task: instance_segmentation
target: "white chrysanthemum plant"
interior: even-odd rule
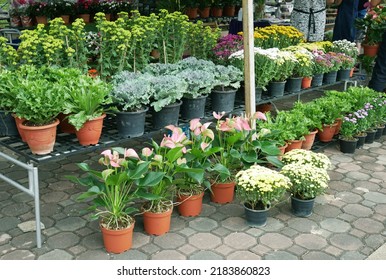
[[[321,153],[316,153],[312,151],[308,150],[300,149],[294,149],[284,154],[282,158],[282,161],[284,165],[295,163],[302,165],[307,164],[313,165],[315,167],[321,168],[325,170],[329,169],[331,165],[331,162],[329,158],[325,155]]]
[[[327,170],[313,166],[314,165],[306,164],[293,163],[286,165],[281,169],[280,173],[285,176],[288,177],[292,184],[290,191],[291,195],[296,198],[303,200],[307,200],[314,199],[315,197],[324,193],[328,187],[328,183],[330,179]]]
[[[291,182],[287,177],[274,170],[258,165],[253,165],[248,169],[240,171],[236,174],[237,187],[236,190],[236,195],[241,202],[248,208],[256,210],[262,210],[269,209],[273,203],[279,201],[283,196],[291,187]]]

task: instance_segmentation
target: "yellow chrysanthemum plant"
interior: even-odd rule
[[[313,56],[311,52],[305,48],[304,47],[296,46],[292,46],[285,49],[284,50],[292,52],[297,62],[294,67],[292,74],[292,77],[311,77],[313,74],[313,67],[314,69],[313,62]]]
[[[299,44],[304,42],[304,37],[302,33],[294,27],[290,26],[273,25],[261,28],[256,28],[254,33],[255,41],[255,46],[261,47],[266,49],[269,48],[278,48],[280,49]]]
[[[293,197],[303,200],[308,200],[313,199],[317,196],[324,193],[328,187],[328,183],[330,179],[327,171],[331,164],[329,158],[325,155],[321,153],[316,153],[309,150],[296,149],[284,154],[281,161],[285,164],[280,173],[288,177],[291,181],[292,185],[290,189],[290,192]]]
[[[275,203],[281,200],[285,194],[292,186],[290,179],[274,170],[258,165],[253,165],[248,169],[240,171],[236,174],[237,187],[236,188],[236,195],[238,198],[247,208],[255,210],[263,210],[268,209]]]

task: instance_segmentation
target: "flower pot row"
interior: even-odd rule
[[[356,149],[362,148],[365,144],[371,144],[376,140],[380,139],[383,135],[386,135],[385,129],[385,125],[369,130],[368,130],[361,134],[357,135],[350,139],[346,139],[342,137],[339,140],[339,147],[341,152],[346,153],[355,153]]]

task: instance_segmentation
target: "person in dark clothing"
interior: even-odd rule
[[[375,61],[375,65],[373,69],[372,77],[370,81],[368,86],[372,89],[381,92],[385,91],[386,87],[386,30],[384,30],[383,33],[383,40],[380,45],[377,56]],[[371,0],[371,6],[374,7],[378,5],[382,2],[382,3],[386,4],[386,0],[380,1],[382,0]]]
[[[358,7],[357,12],[356,19],[362,19],[366,16],[367,10],[367,8],[366,3],[370,3],[369,2],[368,0],[359,0],[358,3]],[[357,45],[358,51],[360,54],[361,52],[361,43],[364,39],[364,30],[358,29],[356,29],[355,36],[355,41]]]
[[[359,0],[339,0],[334,3],[339,5],[333,31],[333,41],[341,40],[345,39],[349,41],[354,42],[356,37],[355,20],[357,16],[358,10],[358,4]]]

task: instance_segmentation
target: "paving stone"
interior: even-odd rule
[[[68,198],[68,196],[66,193],[58,191],[59,192],[50,192],[41,196],[41,200],[47,203],[52,203],[59,202]]]
[[[380,204],[378,205],[374,208],[375,212],[376,212],[382,215],[386,215],[386,204]]]
[[[163,250],[151,256],[151,259],[154,260],[186,260],[187,258],[186,256],[179,252],[174,250]],[[213,253],[211,252],[209,251],[209,253]]]
[[[333,181],[339,181],[343,179],[345,177],[342,174],[334,171],[329,171],[328,173],[330,177],[330,180]]]
[[[219,212],[216,212],[212,214],[211,213],[210,218],[211,218],[219,222],[220,221],[221,221],[229,217],[229,216]]]
[[[234,248],[232,248],[226,245],[223,244],[218,247],[214,249],[214,251],[222,255],[222,256],[226,256],[230,254],[230,253],[234,251]]]
[[[51,248],[63,249],[74,246],[75,245],[79,243],[80,239],[78,236],[73,233],[69,232],[62,232],[48,238],[47,241],[48,246],[53,247]]]
[[[84,247],[80,245],[75,245],[77,246],[74,246],[68,249],[73,255],[78,255],[86,251],[87,249]]]
[[[353,161],[352,157],[342,154],[335,154],[331,156],[331,160],[335,160],[335,161],[343,163],[346,162],[346,163],[351,162]]]
[[[77,217],[69,217],[59,221],[58,222],[56,225],[60,230],[65,231],[76,231],[79,229],[83,228],[86,224],[87,223],[84,219]]]
[[[23,232],[25,233],[26,232],[36,231],[36,221],[28,221],[18,224],[18,228]],[[44,230],[45,228],[45,224],[41,222],[40,223],[41,230]]]
[[[54,183],[50,183],[47,187],[55,191],[64,191],[74,189],[74,183],[68,180],[64,181],[62,180],[60,181],[55,181]]]
[[[346,174],[347,177],[355,180],[368,180],[370,179],[370,175],[366,174],[362,172],[355,171],[351,171]]]
[[[20,220],[14,217],[5,217],[0,219],[0,232],[5,232],[16,227],[20,222]]]
[[[4,254],[0,259],[3,260],[33,260],[35,259],[35,255],[31,252],[27,250],[14,250],[14,251]]]
[[[228,255],[226,259],[229,260],[260,260],[261,258],[260,256],[248,251],[237,251]]]
[[[221,244],[221,239],[218,237],[210,233],[198,233],[191,236],[188,239],[190,244],[194,246],[199,249],[206,250],[215,248]]]
[[[40,260],[69,260],[73,259],[73,256],[64,250],[54,249],[54,250],[44,254],[37,258]]]
[[[376,204],[376,203],[366,200],[365,200],[361,202],[362,205],[369,208],[374,208]]]
[[[267,233],[263,235],[262,235],[259,239],[262,244],[271,248],[275,250],[285,249],[293,245],[293,243],[290,238],[287,237],[279,233]]]
[[[307,233],[314,229],[319,228],[319,226],[314,222],[308,219],[300,218],[295,218],[288,221],[288,226],[294,229],[299,232],[303,232]]]
[[[285,227],[284,223],[283,223],[277,219],[270,217],[268,217],[266,226],[264,226],[264,231],[271,232],[275,232],[279,231]]]
[[[341,163],[338,165],[341,169],[342,168],[349,171],[357,171],[363,169],[358,164],[354,163]]]
[[[341,219],[350,223],[351,222],[357,219],[358,218],[354,216],[346,213],[345,213],[338,215],[337,219],[338,218]]]
[[[365,241],[366,245],[374,249],[376,249],[380,247],[380,246],[384,244],[385,240],[381,235],[377,234],[373,234],[369,236],[365,239]]]
[[[17,236],[15,236],[12,234],[9,235],[13,236],[13,237],[11,241],[12,245],[19,249],[30,249],[36,247],[36,233],[34,232],[26,232],[28,233],[23,233]],[[44,235],[42,235],[42,242],[44,242]]]
[[[361,165],[362,168],[372,171],[381,171],[385,170],[385,169],[384,165],[376,163],[365,163]]]
[[[186,236],[190,236],[195,233],[196,233],[196,231],[192,229],[187,227],[188,228],[185,228],[179,231],[179,233]]]
[[[369,218],[359,218],[359,219],[353,222],[353,226],[365,232],[370,233],[378,233],[382,232],[383,229],[384,231],[384,225],[381,223],[373,220]]]
[[[76,259],[81,260],[108,260],[110,259],[110,255],[105,252],[106,251],[96,250],[89,250],[85,252],[76,257]]]
[[[34,198],[28,194],[23,192],[19,193],[18,193],[12,196],[12,199],[16,202],[21,202],[25,203],[29,202],[34,201]],[[0,192],[0,200],[3,200],[4,197],[1,196],[5,195],[5,198],[8,198],[9,196],[9,194]]]
[[[292,237],[293,237],[299,234],[299,232],[291,228],[287,227],[283,229],[279,232],[291,238]]]
[[[137,249],[142,251],[143,252],[147,255],[151,255],[155,253],[160,251],[162,249],[156,245],[152,243],[146,244],[142,246],[138,246],[137,242],[133,237],[133,249],[137,248]],[[135,244],[135,248],[134,246]]]
[[[171,232],[176,231],[178,231],[184,229],[186,226],[185,220],[184,220],[177,216],[172,216],[171,221],[170,230]]]
[[[329,246],[323,250],[325,251],[325,252],[335,257],[337,257],[341,255],[343,251],[343,250],[340,249],[334,246]]]
[[[329,188],[333,189],[331,190],[342,191],[348,191],[352,189],[353,188],[351,184],[343,181],[330,181],[329,184]]]
[[[369,192],[365,194],[364,195],[365,199],[372,201],[372,202],[386,204],[386,195],[376,192]]]
[[[325,239],[326,238],[312,234],[302,234],[298,236],[297,236],[294,240],[296,244],[310,250],[321,249],[325,247],[326,247],[327,243]]]
[[[267,254],[267,253],[272,251],[272,249],[268,247],[261,244],[258,244],[258,245],[251,248],[250,247],[250,251],[255,253],[260,256],[263,256]]]
[[[188,259],[193,260],[223,260],[224,258],[224,257],[212,251],[207,251],[203,250],[205,251],[200,251],[192,254]]]
[[[245,233],[241,232],[234,232],[224,238],[224,244],[225,244],[236,249],[247,249],[257,244],[257,239]]]
[[[8,234],[4,233],[0,233],[0,245],[2,245],[8,243],[12,238],[12,236]]]
[[[207,217],[198,217],[193,220],[189,222],[189,226],[198,231],[201,231],[208,232],[218,227],[218,225],[217,221]]]
[[[205,217],[207,217],[211,215],[216,212],[216,207],[213,206],[208,204],[203,204],[201,214],[200,212],[200,216]]]
[[[344,250],[348,250],[352,251],[360,249],[364,244],[362,243],[360,239],[351,235],[344,233],[340,233],[342,234],[337,234],[332,236],[330,239],[331,244],[335,246]]]
[[[251,228],[249,229],[245,232],[254,237],[258,237],[265,233],[266,232],[258,228]]]
[[[380,188],[378,184],[373,182],[367,181],[356,181],[358,182],[354,182],[355,189],[360,190],[362,190],[362,193],[367,193],[371,191],[376,191]]]
[[[212,233],[220,237],[223,237],[229,235],[232,231],[223,227],[220,227],[212,231]]]
[[[322,252],[312,251],[313,252],[309,252],[304,255],[303,255],[302,259],[307,260],[335,260],[336,258],[326,253]]]
[[[136,249],[131,249],[119,254],[110,254],[110,259],[117,260],[147,260],[149,259],[148,255]]]
[[[186,244],[186,239],[180,235],[176,233],[169,233],[163,235],[154,237],[154,243],[158,246],[164,249],[170,249],[177,248],[183,245],[184,244]]]
[[[367,155],[354,155],[355,160],[361,163],[374,163],[376,161],[375,158],[372,157]]]
[[[97,232],[89,235],[83,238],[81,241],[82,246],[87,247],[85,248],[93,250],[95,249],[99,249],[104,247],[103,242],[103,240],[101,232]]]
[[[363,199],[360,195],[352,193],[353,192],[341,192],[336,195],[337,198],[347,203],[357,203],[363,200]]]
[[[363,260],[367,257],[366,256],[356,251],[348,251],[341,255],[340,259],[345,260]]]
[[[349,204],[342,209],[347,213],[357,217],[367,217],[374,213],[373,212],[370,208],[357,204]]]
[[[382,180],[386,180],[386,172],[384,171],[377,171],[372,173],[372,177]]]
[[[192,253],[197,251],[197,248],[196,248],[189,244],[186,244],[178,248],[178,252],[179,251],[184,254],[187,255],[191,255]]]
[[[300,246],[295,244],[296,245],[294,245],[287,249],[287,251],[299,257],[305,254],[308,250],[303,247]]]
[[[365,247],[361,249],[360,252],[362,254],[366,256],[370,256],[375,250],[369,247]]]
[[[338,219],[332,218],[328,218],[321,222],[321,227],[332,232],[341,233],[349,231],[351,228],[350,224],[344,221]]]
[[[263,258],[266,260],[298,260],[298,258],[297,256],[285,251],[277,251],[269,253]]]

